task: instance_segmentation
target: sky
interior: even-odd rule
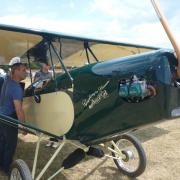
[[[4,24],[13,25],[36,29],[53,31],[73,35],[85,37],[94,38],[124,42],[166,48],[172,48],[171,44],[167,37],[165,32],[157,17],[150,0],[52,0],[7,0],[9,1],[0,0],[1,7],[0,16],[0,24]],[[177,0],[159,0],[162,9],[177,40],[180,40],[180,2]]]

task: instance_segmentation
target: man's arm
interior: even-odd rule
[[[14,104],[17,116],[20,121],[23,122],[25,121],[25,117],[24,112],[22,108],[22,101],[18,100],[14,100],[14,102],[13,100]]]
[[[40,75],[39,71],[37,72],[36,73],[34,77],[34,81],[33,82],[37,81],[38,80],[39,80],[41,75]]]

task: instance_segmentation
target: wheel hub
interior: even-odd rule
[[[134,159],[134,155],[132,151],[128,150],[122,150],[122,154],[126,155],[124,156],[126,157],[122,158],[123,161],[128,162],[130,160]]]

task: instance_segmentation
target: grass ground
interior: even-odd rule
[[[140,176],[135,179],[138,180],[175,180],[179,179],[180,173],[180,145],[179,141],[180,137],[180,128],[179,123],[180,119],[176,119],[161,123],[155,126],[151,126],[145,129],[134,132],[134,135],[141,141],[144,148],[146,152],[147,158],[147,167],[144,173]],[[101,180],[128,180],[129,178],[121,174],[117,169],[113,161],[109,158],[105,157],[101,159],[87,157],[84,161],[72,168],[64,171],[57,176],[54,180],[92,180],[96,179]],[[35,148],[35,144],[37,137],[32,135],[28,135],[24,136],[20,135],[16,153],[15,159],[20,158],[24,160],[29,165],[30,169],[32,166]],[[73,150],[73,146],[65,146],[62,152],[56,159],[48,171],[43,177],[42,179],[46,180],[49,175],[59,168],[60,168],[62,160]],[[40,153],[40,158],[38,163],[38,167],[37,171],[40,171],[48,159],[52,154],[54,152],[53,149],[44,147],[46,142],[43,142]],[[8,178],[3,175],[0,171],[0,179],[5,180]]]

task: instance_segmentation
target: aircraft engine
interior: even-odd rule
[[[156,90],[154,86],[147,82],[148,81],[144,78],[138,78],[135,74],[132,78],[128,79],[121,80],[119,84],[119,96],[128,101],[129,102],[131,102],[136,103],[146,99],[152,97],[156,95]]]

